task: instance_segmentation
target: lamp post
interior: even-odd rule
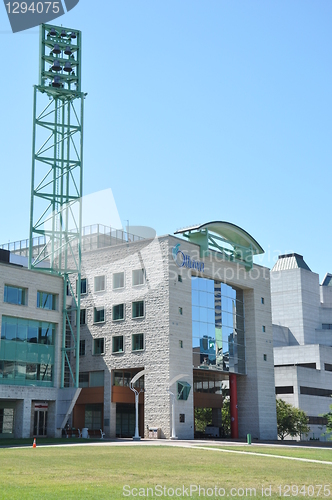
[[[148,372],[144,369],[139,372],[131,379],[130,384],[130,389],[134,392],[135,396],[135,411],[136,415],[135,424],[135,436],[134,434],[133,439],[138,441],[142,438],[139,436],[138,423],[138,412],[139,398],[139,394],[143,391],[141,388],[138,392],[138,390],[134,388],[134,385],[138,379]]]

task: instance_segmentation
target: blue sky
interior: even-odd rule
[[[251,234],[266,251],[265,257],[257,261],[271,268],[279,253],[297,252],[303,255],[309,267],[323,278],[325,272],[332,272],[330,219],[331,215],[330,187],[331,183],[332,89],[332,2],[328,0],[101,0],[97,2],[80,0],[79,5],[53,23],[81,30],[83,38],[82,90],[88,93],[85,103],[84,157],[84,195],[111,188],[123,224],[151,226],[160,234],[172,233],[179,228],[212,220],[225,220],[241,226]],[[4,6],[0,11],[0,41],[2,49],[0,142],[1,146],[0,198],[1,202],[0,243],[27,238],[29,229],[33,84],[38,84],[39,33],[37,28],[12,35]]]

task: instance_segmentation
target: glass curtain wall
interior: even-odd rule
[[[25,385],[30,385],[52,387],[53,383],[54,351],[55,335],[55,324],[46,322],[41,322],[18,318],[3,316],[2,321],[0,348],[0,384]]]
[[[243,291],[216,280],[197,277],[192,277],[192,326],[193,348],[193,360],[194,368],[207,369],[235,373],[244,374],[246,369],[245,364],[244,306],[243,299]]]

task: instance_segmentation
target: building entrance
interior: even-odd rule
[[[135,404],[126,404],[116,403],[116,437],[133,437],[135,433]]]
[[[47,424],[48,406],[47,404],[39,403],[35,403],[34,420],[34,424],[33,435],[36,436],[47,436]]]

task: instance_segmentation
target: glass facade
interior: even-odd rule
[[[243,291],[221,282],[206,278],[192,277],[192,327],[193,349],[193,360],[194,368],[213,370],[244,374],[246,369],[245,364],[244,306],[243,299]]]
[[[53,387],[54,350],[55,338],[55,325],[52,323],[3,316],[2,320],[0,350],[0,384],[27,385]]]

